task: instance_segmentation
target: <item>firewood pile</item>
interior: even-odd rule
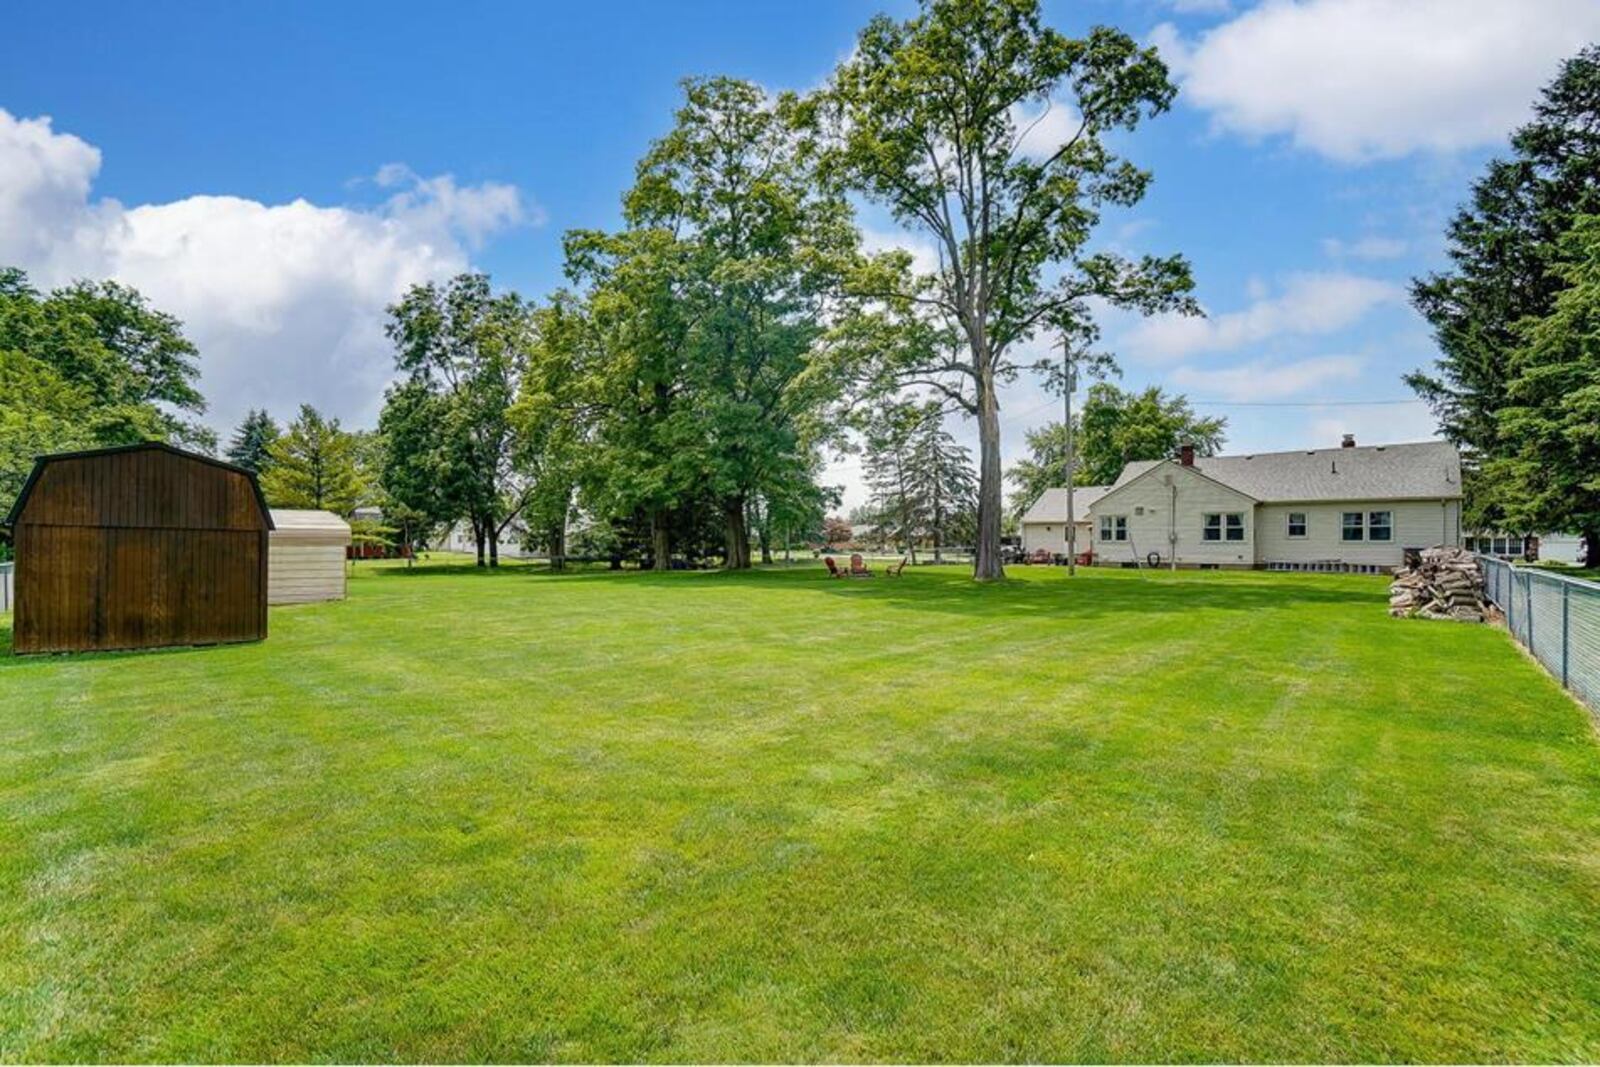
[[[1484,593],[1484,576],[1472,553],[1460,548],[1435,547],[1421,551],[1413,564],[1398,570],[1389,590],[1389,613],[1396,617],[1414,617],[1472,622],[1483,622],[1487,611]]]

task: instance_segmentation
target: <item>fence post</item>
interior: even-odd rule
[[[1537,654],[1534,649],[1534,634],[1533,625],[1534,621],[1533,600],[1534,577],[1530,573],[1527,577],[1525,598],[1526,618],[1525,625],[1528,650],[1537,658]]]
[[[1561,657],[1562,669],[1561,679],[1564,688],[1569,688],[1570,612],[1570,586],[1563,581],[1562,586],[1562,653]]]

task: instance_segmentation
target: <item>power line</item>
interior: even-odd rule
[[[1426,403],[1420,398],[1406,399],[1344,400],[1292,401],[1236,401],[1192,399],[1188,402],[1195,406],[1232,407],[1277,407],[1288,408],[1311,407],[1350,407],[1406,405]]]

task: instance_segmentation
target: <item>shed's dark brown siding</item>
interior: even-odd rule
[[[251,476],[236,468],[160,446],[148,446],[42,459],[14,515],[16,597],[13,642],[17,653],[123,649],[259,640],[266,635],[267,544],[270,524]]]

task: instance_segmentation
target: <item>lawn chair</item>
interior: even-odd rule
[[[863,557],[859,554],[852,554],[850,562],[850,566],[849,577],[856,577],[869,578],[874,576],[872,571],[864,563]]]
[[[838,565],[833,557],[830,555],[823,557],[830,577],[835,578],[842,578],[846,576],[846,572],[840,570]]]
[[[895,564],[886,567],[885,572],[886,576],[895,577],[899,577],[909,562],[909,557],[902,557],[902,559]]]

